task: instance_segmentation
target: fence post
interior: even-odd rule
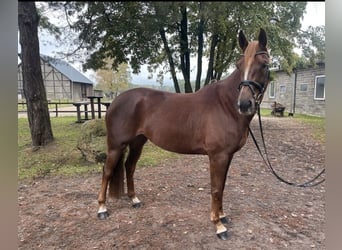
[[[58,117],[58,106],[57,108],[58,104],[56,102],[55,104],[55,109],[56,117]]]

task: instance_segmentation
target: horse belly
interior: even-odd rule
[[[158,142],[151,140],[152,143],[165,150],[176,153],[183,154],[206,154],[206,153],[202,147],[199,147],[195,145],[190,145],[182,143],[182,142],[174,144],[157,141]]]
[[[200,140],[196,138],[194,132],[181,125],[177,128],[163,122],[160,122],[159,126],[155,126],[152,128],[147,128],[143,133],[152,143],[165,150],[177,153],[186,154],[205,154],[203,147],[203,145]]]
[[[181,143],[179,144],[174,144],[158,143],[158,142],[156,143],[152,141],[154,144],[165,150],[176,153],[183,154],[206,154],[202,147],[197,147],[193,145],[186,145]]]

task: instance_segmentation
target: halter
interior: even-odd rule
[[[266,81],[269,80],[270,70],[269,72],[269,67],[267,64],[266,69],[266,74],[265,81],[261,83],[259,83],[255,81],[249,80],[245,80],[240,83],[238,88],[239,92],[243,86],[247,86],[249,88],[253,95],[253,99],[254,98],[257,105],[259,105],[261,102],[262,97],[266,88],[265,89],[266,83]],[[257,51],[254,56],[262,54],[266,54],[269,58],[269,54],[265,51]],[[260,92],[257,94],[256,95],[255,88]],[[243,53],[242,56],[244,56]]]
[[[284,179],[278,175],[272,166],[270,162],[266,148],[261,120],[260,110],[260,106],[261,100],[265,90],[266,82],[269,78],[270,71],[268,65],[266,67],[266,74],[265,81],[261,84],[255,81],[247,80],[241,82],[238,88],[239,91],[242,86],[247,86],[252,93],[254,98],[257,105],[257,111],[259,120],[259,124],[262,141],[265,152],[266,157],[264,156],[250,127],[248,127],[249,131],[254,142],[263,160],[267,167],[268,167],[278,180],[289,185],[297,187],[313,187],[318,185],[324,182],[325,178],[321,179],[323,180],[315,181],[325,172],[325,168],[313,178],[310,180],[300,184],[291,182]],[[259,51],[254,55],[265,54],[269,56],[266,51]],[[258,96],[255,92],[255,88],[259,90]]]

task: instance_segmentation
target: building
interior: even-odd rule
[[[69,64],[62,60],[43,55],[41,55],[41,64],[42,74],[48,100],[53,101],[79,101],[86,100],[88,96],[93,95],[93,82],[86,77],[81,73],[74,68]],[[18,99],[20,100],[25,99],[23,89],[22,70],[21,63],[19,63],[18,68]]]
[[[294,113],[325,117],[325,67],[325,63],[320,63],[315,67],[311,67],[304,69],[297,69],[293,70],[293,73],[289,74],[282,70],[276,70],[274,79],[268,86],[261,106],[265,108],[270,108],[270,105],[276,102],[285,106],[285,111],[294,114]]]

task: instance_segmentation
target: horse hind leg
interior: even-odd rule
[[[109,195],[115,197],[119,197],[123,192],[123,180],[124,176],[123,167],[123,162],[124,152],[119,149],[112,149],[108,151],[108,152],[105,164],[103,168],[101,188],[98,197],[98,201],[99,205],[98,214],[97,214],[99,219],[106,219],[109,215],[106,206],[106,198],[108,183],[109,185]]]
[[[129,145],[129,153],[127,159],[125,163],[126,172],[127,184],[127,193],[128,197],[132,200],[132,205],[135,209],[141,206],[141,202],[137,197],[135,192],[134,183],[134,173],[136,168],[136,164],[140,157],[143,147],[147,140],[148,139],[144,136],[142,135],[138,135]]]

